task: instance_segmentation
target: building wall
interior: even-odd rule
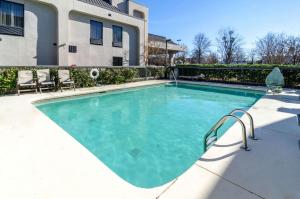
[[[25,33],[24,37],[11,36],[7,35],[0,35],[0,65],[16,65],[57,65],[66,66],[75,64],[79,66],[91,65],[112,65],[112,56],[125,56],[125,65],[145,65],[145,48],[147,45],[148,24],[144,20],[118,12],[95,6],[75,0],[9,0],[11,1],[25,4]],[[95,19],[103,22],[104,28],[103,46],[93,46],[89,44],[90,32],[89,19]],[[112,47],[112,32],[111,27],[112,23],[123,27],[123,48],[116,48]],[[77,54],[69,53],[68,46],[73,44],[79,46]]]
[[[69,44],[77,46],[77,53],[69,53],[69,62],[71,65],[74,64],[81,66],[108,66],[112,65],[112,61],[114,56],[123,58],[123,62],[125,66],[138,64],[138,45],[137,30],[135,27],[122,24],[104,19],[82,14],[77,12],[72,11],[70,14],[69,29]],[[94,45],[90,44],[90,20],[98,21],[103,23],[103,45]],[[112,47],[113,36],[112,25],[117,25],[123,27],[123,48]]]
[[[38,64],[41,65],[57,65],[57,47],[53,44],[57,43],[57,12],[55,7],[46,4],[42,4],[32,1],[27,0],[24,7],[25,10],[24,15],[26,19],[24,30],[24,37],[17,36],[3,35],[0,34],[1,41],[0,44],[0,66],[3,65],[11,66],[14,65],[31,65],[33,66]],[[15,2],[24,4],[24,1],[13,1]]]

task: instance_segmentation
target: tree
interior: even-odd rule
[[[248,63],[253,64],[255,63],[256,59],[256,54],[257,54],[255,49],[250,49],[247,53],[247,55]]]
[[[262,61],[262,63],[271,64],[284,64],[285,62],[286,55],[287,51],[286,44],[286,37],[284,34],[268,33],[266,36],[258,40],[256,44],[256,49]]]
[[[148,64],[151,65],[156,65],[160,66],[165,65],[165,49],[161,48],[161,46],[160,42],[156,41],[150,41],[148,47]]]
[[[242,51],[242,40],[241,38],[233,29],[229,28],[228,29],[224,29],[219,31],[219,35],[217,39],[218,49],[218,50],[223,62],[226,64],[228,64],[233,63],[238,56],[237,54]]]
[[[247,61],[246,54],[244,51],[244,49],[243,49],[239,47],[239,49],[238,47],[234,55],[234,62],[237,64],[241,63],[245,63]]]
[[[198,33],[195,37],[193,43],[195,47],[193,52],[193,56],[195,59],[197,63],[202,63],[204,61],[204,57],[207,52],[209,52],[209,50],[211,46],[211,42],[206,36],[204,33]]]
[[[209,64],[217,64],[219,62],[218,55],[218,54],[214,52],[210,52],[206,59],[206,63]]]
[[[186,45],[182,44],[181,47],[182,51],[177,53],[175,56],[175,60],[174,60],[176,64],[185,64],[188,56],[188,47]]]
[[[298,37],[293,36],[289,36],[287,39],[286,43],[287,53],[288,62],[289,64],[293,64],[295,65],[300,62],[300,38]]]

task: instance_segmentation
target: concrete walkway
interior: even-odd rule
[[[176,182],[161,198],[166,199],[180,198],[197,199],[207,198],[218,199],[241,198],[239,199],[254,198],[283,199],[300,199],[300,128],[297,121],[297,114],[300,114],[300,102],[298,94],[294,91],[289,90],[282,94],[277,96],[266,96],[257,102],[249,111],[253,116],[256,128],[255,129],[259,141],[253,141],[249,139],[250,153],[240,149],[242,139],[240,126],[236,123],[193,167],[182,176]],[[243,121],[249,126],[249,122],[247,117],[243,117]]]
[[[176,180],[161,187],[153,189],[143,189],[135,187],[124,181],[115,174],[66,132],[33,106],[30,102],[46,99],[74,95],[73,90],[62,93],[30,94],[19,96],[12,96],[0,97],[0,198],[7,199],[88,199],[98,198],[121,199],[153,199],[157,198],[166,199],[229,199],[268,198],[272,199],[281,198],[296,199],[300,198],[300,152],[299,147],[300,129],[297,125],[297,119],[295,114],[300,113],[300,102],[297,94],[293,91],[288,91],[278,96],[267,96],[258,101],[250,111],[254,118],[259,141],[250,141],[249,146],[253,149],[249,152],[240,150],[241,142],[241,133],[238,125],[234,125],[194,166]],[[76,95],[164,83],[169,81],[147,81],[121,85],[107,86],[99,88],[80,89],[75,92]],[[247,122],[247,117],[242,119]]]

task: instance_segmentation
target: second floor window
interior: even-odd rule
[[[3,0],[0,0],[0,34],[6,34],[19,36],[23,36],[24,34],[24,5]]]
[[[90,23],[90,44],[99,45],[103,45],[103,23],[91,20]]]
[[[112,42],[113,47],[122,47],[123,45],[123,28],[119,26],[113,26],[113,44]]]
[[[102,0],[105,2],[109,4],[111,4],[111,0]]]

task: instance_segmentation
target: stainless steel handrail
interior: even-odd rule
[[[176,77],[173,69],[171,69],[171,72],[175,81],[177,87],[178,84],[177,79]]]
[[[206,152],[208,147],[212,144],[212,142],[208,144],[207,142],[211,140],[213,137],[213,141],[217,140],[217,132],[220,127],[227,121],[228,121],[228,119],[232,118],[239,122],[242,128],[243,143],[244,147],[243,148],[247,151],[251,150],[248,147],[247,140],[246,129],[245,125],[242,120],[238,117],[234,115],[229,115],[231,114],[227,115],[226,115],[220,119],[206,135],[205,134],[204,141],[204,152]],[[214,133],[214,134],[212,137],[211,135]]]
[[[235,115],[233,114],[241,112],[247,115],[250,121],[250,138],[254,140],[258,140],[257,139],[255,136],[254,123],[253,117],[246,111],[242,109],[237,109],[233,110],[230,114],[231,115]]]

